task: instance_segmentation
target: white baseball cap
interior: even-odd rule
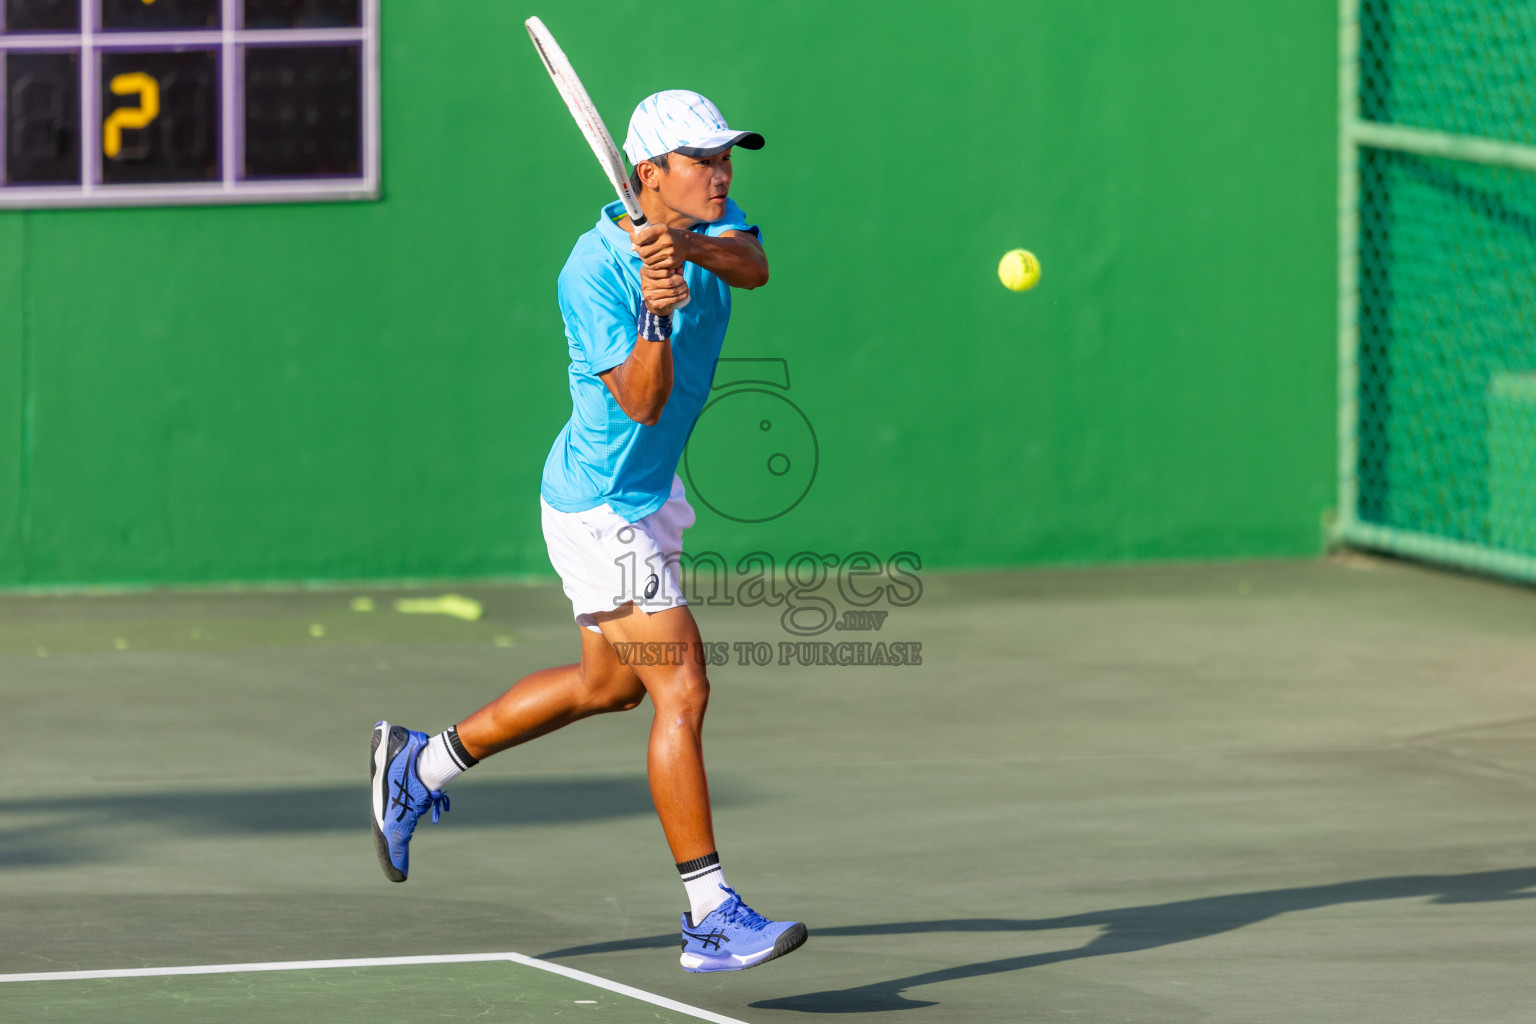
[[[755,150],[763,148],[764,138],[758,133],[732,130],[713,103],[698,93],[685,90],[666,90],[647,97],[636,108],[630,120],[623,148],[632,165],[674,151],[690,157],[712,156],[734,146]]]

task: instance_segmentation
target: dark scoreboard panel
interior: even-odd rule
[[[2,0],[4,17],[0,46],[3,69],[0,206],[54,206],[374,197],[378,187],[377,0]]]

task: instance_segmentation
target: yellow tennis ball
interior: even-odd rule
[[[1026,291],[1034,287],[1040,279],[1041,269],[1038,259],[1029,251],[1022,249],[1015,249],[1002,256],[998,269],[998,275],[1003,285],[1011,291],[1019,292]]]

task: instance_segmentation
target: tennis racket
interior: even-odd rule
[[[582,83],[553,36],[538,17],[531,17],[524,23],[533,43],[558,91],[623,204],[636,231],[648,224],[630,183],[628,172],[617,148]]]

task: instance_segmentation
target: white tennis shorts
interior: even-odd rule
[[[679,561],[682,550],[682,533],[696,522],[695,512],[687,501],[681,481],[675,474],[669,496],[663,507],[630,525],[606,503],[588,511],[571,513],[555,510],[541,496],[542,526],[551,562],[561,579],[578,625],[601,633],[592,615],[616,609],[632,601],[647,614],[686,604],[680,580]]]

